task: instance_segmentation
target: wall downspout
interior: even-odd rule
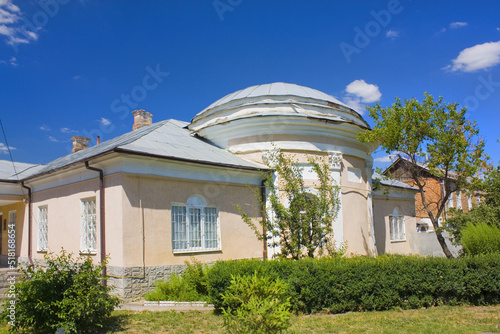
[[[267,211],[266,204],[266,200],[267,202],[266,195],[266,186],[265,184],[266,180],[262,180],[261,187],[261,217],[262,221],[266,221],[266,209]],[[266,260],[268,259],[267,248],[267,241],[265,238],[263,241],[263,259]],[[267,232],[264,226],[263,225],[262,230],[263,236],[265,236]]]
[[[25,185],[23,180],[22,182],[21,180],[21,185],[23,188],[28,190],[28,259],[31,267],[35,266],[34,265],[32,258],[32,192],[31,188]]]
[[[102,264],[106,257],[105,240],[105,197],[104,178],[104,174],[102,169],[97,168],[89,166],[89,162],[85,160],[85,167],[90,170],[94,171],[99,172],[99,185],[100,197],[99,195],[100,201],[100,236],[100,261]],[[102,283],[105,287],[107,285],[106,278],[105,280],[106,274],[106,266],[104,265],[102,270],[102,274],[103,278]]]

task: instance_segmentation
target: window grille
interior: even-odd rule
[[[38,225],[38,251],[47,251],[48,247],[48,207],[46,206],[41,206],[40,208],[39,206]]]
[[[81,201],[82,208],[81,221],[81,253],[93,253],[97,252],[97,240],[96,217],[96,202],[95,198],[85,199]]]

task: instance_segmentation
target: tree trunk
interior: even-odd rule
[[[437,239],[444,253],[447,258],[455,258],[449,249],[445,239],[441,232],[437,229],[436,230],[436,225],[435,227]]]

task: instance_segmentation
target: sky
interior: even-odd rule
[[[381,106],[390,106],[396,98],[422,100],[424,91],[445,101],[468,107],[467,117],[476,121],[492,163],[500,162],[500,114],[500,1],[429,1],[391,0],[387,1],[263,0],[177,0],[159,1],[105,0],[0,0],[0,118],[5,134],[0,133],[0,160],[10,160],[9,151],[14,161],[43,164],[71,153],[71,136],[78,135],[92,138],[90,145],[95,145],[97,135],[103,141],[131,131],[133,122],[132,110],[144,109],[152,113],[154,122],[172,118],[188,122],[199,112],[223,96],[250,86],[275,82],[286,82],[314,88],[331,95],[359,111],[370,124],[374,125],[364,107],[380,102]],[[391,157],[381,149],[374,152],[375,166],[383,168],[390,164]]]

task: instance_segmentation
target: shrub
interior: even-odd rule
[[[256,271],[253,276],[233,276],[228,288],[222,297],[222,301],[224,326],[230,333],[279,333],[287,329],[290,325],[289,321],[290,317],[290,297],[287,298],[287,284],[283,281],[279,279],[274,280],[269,277],[259,276]]]
[[[119,305],[119,298],[109,295],[110,287],[103,286],[102,282],[103,278],[101,272],[107,261],[94,266],[91,257],[80,256],[75,259],[63,250],[59,255],[45,254],[46,268],[37,264],[33,267],[25,267],[21,268],[26,277],[15,285],[17,293],[15,320],[14,324],[9,329],[14,332],[24,329],[31,330],[37,333],[54,333],[57,329],[62,328],[68,333],[95,333],[97,329],[103,327],[104,320],[109,317],[115,306]],[[9,304],[10,299],[6,299],[2,318],[8,319],[6,308]]]
[[[191,263],[186,261],[186,268],[182,274],[183,275],[173,274],[166,280],[157,282],[154,290],[145,294],[145,299],[149,301],[155,301],[159,300],[164,301],[208,301],[208,279],[206,270],[203,264],[195,260]]]
[[[461,231],[461,240],[465,255],[466,254],[471,255],[475,255],[495,253],[500,253],[500,227],[496,225],[489,225],[485,223],[474,224],[470,223]]]
[[[352,258],[339,258],[303,259],[298,261],[286,260],[275,260],[271,261],[251,260],[225,261],[217,262],[208,269],[208,292],[217,312],[222,312],[223,296],[229,287],[233,276],[241,276],[250,275],[256,271],[261,275],[274,279],[278,278],[287,283],[287,294],[290,298],[291,311],[309,313],[327,310],[333,313],[353,311],[386,310],[394,308],[410,309],[438,305],[451,305],[462,304],[483,305],[500,303],[500,253],[482,256],[466,257],[455,259],[409,256],[392,256],[386,255],[375,258],[362,257]]]

